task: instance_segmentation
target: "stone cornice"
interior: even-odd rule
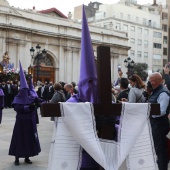
[[[0,27],[2,29],[7,29],[12,31],[13,30],[18,31],[25,32],[29,33],[34,34],[45,36],[56,38],[68,39],[72,40],[81,41],[81,37],[76,36],[72,35],[63,34],[59,33],[49,32],[35,29],[27,28],[28,27],[15,26],[11,24],[2,24],[1,22]],[[125,45],[116,44],[114,43],[109,43],[111,42],[108,43],[104,41],[101,41],[92,39],[92,43],[98,45],[104,45],[102,44],[112,47],[119,47],[124,48],[128,50],[130,49],[130,47]],[[101,36],[100,34],[99,36]],[[103,37],[103,34],[102,35]],[[120,38],[121,40],[121,37]]]
[[[21,39],[13,38],[7,38],[6,41],[8,43],[10,43],[14,45],[18,45],[25,46],[26,45],[26,41]]]
[[[47,15],[41,15],[37,13],[30,13],[36,17],[32,16],[31,15],[29,19],[28,16],[21,15],[23,16],[21,16],[15,15],[11,13],[2,13],[0,10],[0,14],[3,15],[8,15],[8,18],[10,18],[12,23],[8,23],[6,24],[11,24],[16,25],[15,20],[16,17],[18,21],[23,22],[31,22],[30,24],[33,28],[35,22],[36,23],[40,23],[37,25],[43,24],[50,25],[48,26],[54,27],[59,26],[63,27],[77,30],[81,31],[81,23],[77,22],[73,20],[71,20],[60,18],[53,18]],[[91,25],[90,24],[89,29],[92,35],[93,34],[102,34],[104,35],[117,37],[121,38],[125,40],[127,39],[125,32],[120,31],[116,31],[114,32],[110,30],[103,28],[98,27]],[[27,11],[23,11],[26,13],[27,13]],[[6,16],[1,16],[4,17]]]

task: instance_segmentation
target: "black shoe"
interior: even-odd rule
[[[32,164],[32,161],[28,158],[26,158],[25,161],[25,163],[30,164]]]
[[[16,165],[20,165],[20,164],[19,160],[15,160],[14,164]]]

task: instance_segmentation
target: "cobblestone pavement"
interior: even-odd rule
[[[53,122],[49,120],[51,119],[42,117],[39,114],[39,118],[40,124],[37,126],[41,148],[41,150],[42,150],[38,156],[32,157],[30,158],[33,163],[34,164],[29,165],[24,163],[24,159],[20,159],[20,165],[15,167],[14,162],[14,158],[13,156],[9,156],[8,153],[10,143],[13,129],[15,121],[15,117],[16,113],[13,109],[4,109],[3,112],[2,122],[0,125],[0,170],[45,170],[47,169],[50,146],[53,130]],[[125,166],[125,162],[119,170],[126,170]],[[170,170],[170,163],[169,166],[168,170]]]

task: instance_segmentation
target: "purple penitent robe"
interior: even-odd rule
[[[0,89],[0,123],[1,125],[2,117],[2,110],[4,106],[4,94],[2,89]]]
[[[14,127],[13,133],[9,150],[9,155],[10,155],[23,158],[25,157],[29,157],[33,156],[38,155],[41,150],[38,136],[36,124],[36,108],[35,108],[32,110],[30,110],[29,105],[18,104],[14,104],[13,106],[15,111],[17,112],[16,119],[16,121]]]
[[[86,18],[85,10],[83,4],[82,17],[83,15],[82,24],[82,30],[81,49],[81,53],[80,72],[80,76],[78,84],[78,94],[75,95],[70,98],[67,102],[87,102],[96,103],[98,102],[97,83],[97,75],[96,71],[94,54],[92,46],[91,39]],[[82,155],[82,160],[81,169],[87,169],[96,170],[101,169],[98,167],[100,167],[85,150],[83,150]]]
[[[16,112],[16,121],[14,127],[10,146],[9,151],[9,155],[15,156],[19,158],[29,157],[33,156],[38,155],[41,150],[38,135],[36,124],[36,105],[40,103],[39,102],[37,95],[36,97],[29,88],[23,71],[21,63],[19,61],[20,69],[20,88],[19,92],[15,97],[12,104],[13,107]]]

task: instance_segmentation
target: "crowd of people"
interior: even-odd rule
[[[167,141],[168,141],[166,136],[169,131],[169,120],[168,118],[170,106],[170,69],[168,65],[164,67],[164,74],[162,75],[158,72],[153,73],[148,77],[148,81],[144,82],[137,74],[134,74],[128,78],[123,77],[120,69],[118,73],[120,77],[118,80],[113,86],[111,90],[112,96],[112,102],[115,103],[129,102],[132,103],[160,103],[160,115],[151,115],[150,120],[154,145],[157,157],[157,162],[159,170],[168,170],[169,155],[168,157]],[[73,82],[69,84],[61,82],[54,84],[53,86],[51,81],[49,85],[43,84],[38,88],[37,92],[38,96],[47,102],[57,103],[60,102],[64,102],[68,100],[72,96],[78,92],[78,90],[75,83]]]
[[[51,99],[54,97],[56,97],[56,94],[60,94],[58,95],[62,97],[58,97],[58,100],[62,102],[62,101],[66,101],[67,100],[73,95],[78,93],[78,90],[75,82],[68,83],[60,82],[53,84],[53,82],[49,82],[49,85],[47,82],[43,83],[40,82],[40,86],[36,87],[35,85],[36,92],[37,90],[38,97],[46,101],[46,102],[50,102],[52,100],[53,103],[54,101]],[[61,94],[63,95],[60,95]]]
[[[20,62],[20,79],[19,84],[17,81],[13,82],[13,81],[2,82],[0,85],[0,125],[2,118],[2,108],[13,108],[16,112],[16,119],[12,135],[11,140],[9,151],[9,155],[15,156],[14,165],[20,165],[20,158],[24,158],[25,163],[32,164],[32,161],[28,158],[38,155],[41,151],[41,149],[38,135],[37,126],[36,126],[39,122],[38,118],[37,109],[42,103],[49,102],[53,103],[64,102],[79,91],[76,90],[76,83],[74,82],[70,83],[70,84],[62,82],[53,84],[52,82],[46,83],[40,83],[39,87],[37,84],[32,82],[32,76],[27,81],[26,79]]]
[[[52,82],[46,83],[48,82],[40,82],[40,85],[38,87],[35,82],[33,86],[28,88],[28,85],[25,85],[26,87],[21,86],[21,81],[19,86],[17,82],[8,81],[0,83],[0,88],[2,95],[0,95],[4,97],[4,103],[0,106],[7,108],[13,107],[17,113],[16,122],[14,128],[13,134],[9,151],[9,155],[14,155],[16,159],[15,160],[15,165],[19,165],[19,158],[24,157],[26,163],[31,164],[29,157],[37,155],[41,150],[38,139],[38,133],[36,127],[36,116],[37,108],[35,104],[38,99],[40,101],[37,103],[48,102],[54,103],[63,102],[69,100],[71,96],[78,93],[78,88],[75,82],[68,83],[60,82],[53,84]],[[120,76],[116,82],[113,86],[111,90],[112,96],[112,102],[115,103],[129,102],[132,103],[160,103],[160,115],[151,115],[150,118],[152,133],[157,159],[159,170],[167,170],[169,160],[167,146],[167,140],[166,136],[169,131],[169,120],[168,118],[170,106],[170,69],[168,65],[164,69],[164,74],[162,75],[157,72],[151,74],[148,78],[148,82],[143,82],[141,78],[138,75],[134,74],[128,78],[123,77],[122,74],[123,74],[121,70],[118,71],[119,76]],[[25,135],[25,138],[20,130],[26,126],[24,125],[31,126],[29,129],[31,135],[29,140],[33,140],[27,143],[28,139]],[[26,151],[22,147],[22,142],[26,142],[26,146],[28,147]],[[29,146],[29,143],[35,143],[36,149],[32,150],[32,146]],[[16,142],[16,140],[22,141],[21,143]],[[25,125],[22,124],[25,120]],[[36,132],[36,139],[34,136]],[[23,139],[20,140],[21,136]],[[27,116],[30,114],[32,116]]]
[[[57,89],[54,88],[56,87],[58,83],[53,84],[52,82],[46,83],[48,82],[40,82],[38,86],[37,83],[34,83],[34,87],[37,93],[38,97],[46,101],[47,102],[49,102],[52,98],[56,90],[57,91],[61,90],[64,92],[64,96],[66,100],[68,99],[74,94],[78,93],[77,87],[75,82],[68,83],[60,82],[61,87],[59,90],[57,86]],[[15,96],[18,94],[20,87],[20,82],[16,81],[9,81],[11,80],[4,82],[0,83],[0,89],[3,91],[4,95],[4,108],[12,108],[11,104],[12,104],[13,101]]]
[[[168,133],[170,129],[169,128],[169,120],[168,115],[169,117],[170,101],[170,68],[168,63],[164,68],[163,71],[163,75],[158,72],[153,73],[148,77],[148,81],[144,83],[140,77],[138,75],[134,74],[127,79],[122,76],[122,71],[120,70],[118,71],[119,75],[120,76],[116,82],[113,86],[112,92],[113,98],[113,102],[116,103],[128,102],[133,103],[156,103],[160,104],[160,115],[153,115],[149,116],[150,120],[154,145],[157,157],[157,162],[159,170],[167,170],[168,168],[169,157],[168,148],[168,139],[166,136]]]
[[[17,81],[6,81],[8,82],[4,82],[0,83],[0,89],[2,89],[4,94],[4,106],[5,108],[9,108],[13,107],[11,105],[14,99],[14,98],[18,93],[19,88],[18,83]]]

